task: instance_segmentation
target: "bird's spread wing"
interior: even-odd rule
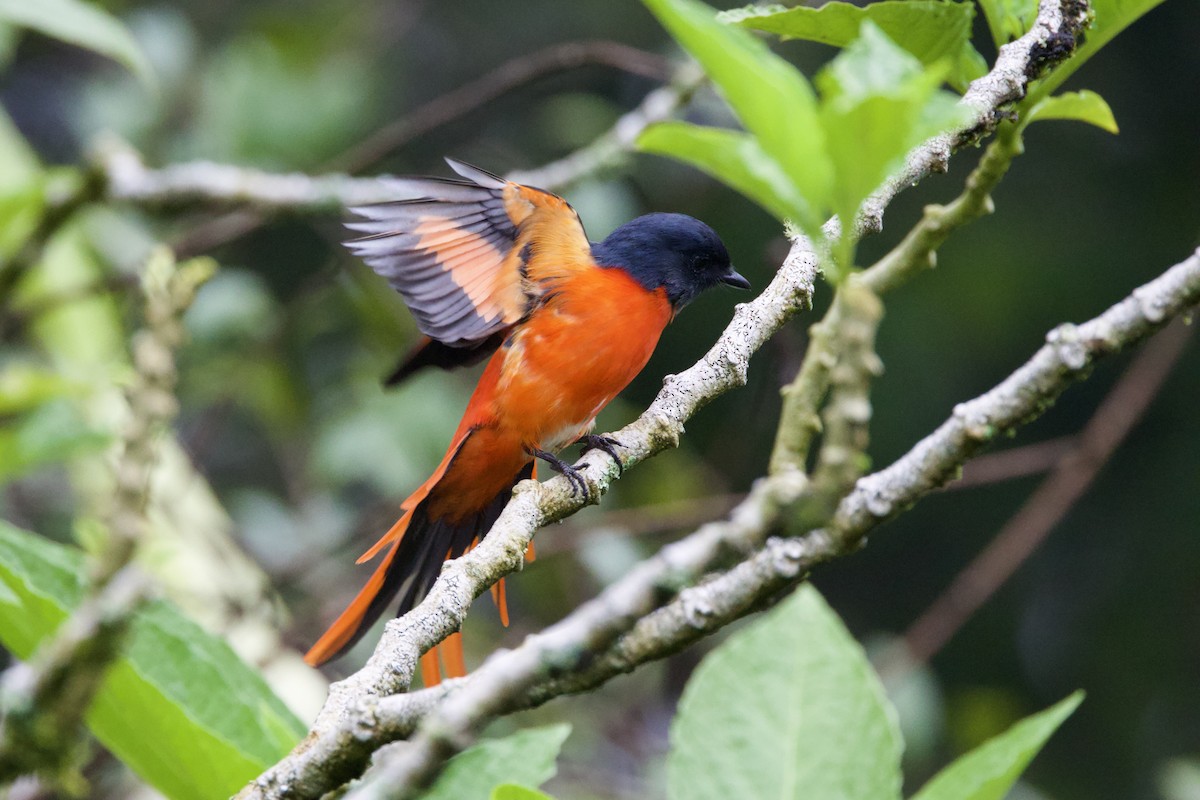
[[[556,281],[571,272],[593,266],[589,242],[576,213],[565,200],[552,193],[510,182],[464,163],[446,159],[462,179],[402,178],[391,181],[402,200],[351,209],[365,220],[348,226],[367,235],[346,244],[403,296],[424,335],[455,348],[472,348],[525,317]]]

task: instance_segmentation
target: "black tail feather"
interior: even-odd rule
[[[446,560],[459,557],[469,549],[474,541],[484,537],[498,518],[511,496],[512,488],[520,481],[532,477],[534,465],[532,460],[490,503],[486,508],[455,523],[428,519],[424,501],[417,506],[384,579],[383,585],[371,601],[355,634],[331,658],[339,657],[349,650],[386,610],[396,596],[401,596],[395,616],[402,616],[418,604],[433,586]]]
[[[395,386],[423,368],[432,366],[447,370],[474,365],[484,360],[493,354],[500,345],[506,332],[502,331],[495,334],[473,347],[453,347],[424,336],[406,355],[384,382],[385,386]]]

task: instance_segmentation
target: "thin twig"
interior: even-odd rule
[[[389,622],[378,648],[364,669],[331,688],[330,699],[304,744],[240,793],[242,797],[317,797],[356,775],[380,741],[367,732],[378,730],[381,704],[403,703],[404,698],[379,699],[407,687],[418,654],[458,627],[473,598],[497,578],[520,567],[522,553],[537,526],[569,514],[580,506],[564,480],[557,478],[540,485],[521,484],[490,534],[469,555],[448,563],[426,600],[403,618]],[[706,529],[666,549],[623,582],[571,616],[575,627],[557,625],[510,654],[498,654],[461,685],[479,688],[451,695],[426,721],[389,774],[401,778],[394,791],[409,792],[432,773],[441,757],[468,744],[480,724],[507,701],[508,692],[530,686],[542,669],[571,668],[572,654],[599,647],[642,619],[647,604],[659,605],[689,579],[737,548],[730,540]],[[628,467],[675,443],[685,421],[705,402],[744,381],[750,355],[792,316],[810,291],[817,258],[805,241],[798,239],[776,278],[760,298],[737,309],[733,321],[703,360],[687,371],[670,379],[650,409],[636,422],[616,434],[622,459]],[[1000,106],[1022,96],[1031,50],[1064,30],[1077,30],[1086,7],[1074,2],[1043,0],[1036,23],[1027,35],[1002,49],[995,72],[976,81],[967,95],[976,132],[994,128]],[[953,144],[970,140],[972,133],[965,132],[925,144],[910,155],[906,169],[877,194],[856,231],[880,225],[883,209],[896,193],[934,169],[943,169]],[[769,507],[788,503],[803,486],[802,476],[786,471],[766,483],[771,491],[753,492],[731,521],[759,538],[778,513]],[[853,541],[857,518],[843,519],[861,500],[857,487],[841,505],[831,527],[809,534],[808,541],[834,540],[841,546]],[[609,456],[592,452],[578,464],[597,498],[617,473]],[[875,516],[858,527],[864,531],[882,521]],[[857,486],[873,485],[864,477]]]
[[[320,167],[318,171],[353,173],[360,172],[420,136],[464,116],[525,84],[549,75],[590,65],[606,66],[658,81],[667,81],[673,75],[670,63],[665,57],[612,41],[596,40],[559,43],[506,62],[480,78],[439,96],[383,127]],[[269,198],[253,200],[255,208],[238,210],[219,215],[194,227],[174,242],[173,247],[181,258],[209,251],[253,231],[270,219],[267,212],[281,205]],[[389,191],[375,183],[358,184],[337,181],[349,196],[341,201],[342,206],[388,199]],[[264,173],[251,173],[254,179],[249,184],[270,183],[274,177]],[[316,198],[336,189],[331,186],[308,196]],[[225,176],[229,186],[248,183]],[[100,152],[101,164],[117,155]],[[222,202],[241,202],[235,189],[233,198],[222,198]],[[200,162],[206,171],[222,166]],[[562,185],[549,181],[543,184],[547,189]],[[192,173],[177,177],[192,180],[198,176]],[[308,202],[282,204],[288,208]],[[314,199],[313,205],[319,208],[323,202]],[[125,199],[140,200],[135,193]]]
[[[401,118],[381,128],[325,165],[325,169],[357,173],[376,163],[417,137],[460,118],[529,82],[557,73],[592,65],[606,66],[659,82],[669,81],[673,69],[669,60],[662,56],[614,41],[595,40],[558,43],[526,55],[516,57],[490,70],[483,76],[435,98]]]
[[[1167,327],[1141,350],[1095,412],[1069,452],[1060,458],[1055,468],[980,554],[956,576],[951,584],[909,628],[904,637],[911,658],[918,664],[930,660],[1011,576],[1044,541],[1084,493],[1123,440],[1141,418],[1183,352],[1191,334],[1191,328],[1179,323]]]
[[[1076,436],[1070,435],[982,455],[965,465],[960,479],[944,487],[942,491],[958,491],[1044,473],[1053,468],[1076,444]]]
[[[544,542],[539,539],[537,553],[539,558],[577,550],[580,539],[596,531],[602,530],[621,537],[647,537],[694,529],[706,521],[724,517],[745,497],[745,493],[729,493],[692,498],[671,500],[648,505],[604,511],[588,518],[585,523],[574,517],[564,520]]]
[[[590,651],[582,669],[544,669],[541,678],[524,688],[508,683],[503,698],[492,696],[485,705],[510,711],[537,705],[564,694],[586,691],[645,662],[664,657],[774,601],[785,590],[801,581],[814,566],[854,549],[862,538],[892,517],[901,503],[908,508],[954,475],[987,439],[995,438],[1031,421],[1071,384],[1086,377],[1095,361],[1141,341],[1169,321],[1200,305],[1200,250],[1087,323],[1068,328],[1076,335],[1065,345],[1061,326],[1047,336],[1048,342],[1027,363],[989,392],[956,407],[953,416],[889,467],[860,480],[839,506],[832,525],[792,539],[770,538],[761,550],[723,574],[680,592],[673,601],[643,618],[604,652]],[[552,652],[569,652],[561,641],[551,650],[545,637],[583,622],[575,612],[553,629],[528,640],[515,651],[532,650],[518,659],[511,653],[498,653],[471,676],[438,688],[436,697],[426,696],[427,690],[384,698],[372,707],[371,717],[346,720],[346,729],[362,732],[370,724],[384,740],[409,735],[431,708],[444,709],[445,698],[473,688],[480,674],[487,674],[490,688],[495,692],[500,672],[537,654],[545,658]],[[779,477],[760,481],[727,521],[712,523],[670,547],[684,547],[696,537],[712,537],[716,531],[726,541],[763,539],[772,529],[785,506],[769,502],[768,489]],[[606,590],[605,595],[617,594],[629,588],[624,579]],[[584,647],[583,630],[576,629],[576,647]]]

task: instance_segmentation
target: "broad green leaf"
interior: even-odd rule
[[[967,113],[950,93],[938,89],[942,77],[934,70],[924,68],[916,58],[894,44],[873,22],[865,21],[860,36],[837,56],[817,79],[822,92],[821,116],[837,180],[832,210],[843,220],[853,220],[862,202],[901,166],[908,151],[929,137],[966,121]],[[839,255],[839,261],[845,261],[849,249]]]
[[[491,795],[490,800],[553,800],[553,798],[546,794],[537,790],[514,784],[503,784],[495,788]]]
[[[1150,10],[1160,4],[1164,0],[1092,0],[1091,5],[1094,15],[1093,22],[1075,53],[1034,86],[1025,102],[1026,106],[1036,105],[1042,99],[1049,96],[1069,77],[1114,37]]]
[[[1029,30],[1037,14],[1038,0],[978,0],[982,9],[994,42],[997,48],[1019,37]]]
[[[172,800],[201,800],[229,796],[288,752],[304,733],[304,727],[271,692],[257,673],[241,662],[225,643],[211,636],[167,603],[156,600],[135,617],[125,655],[113,664],[87,715],[87,723],[98,740],[149,783]],[[79,551],[0,523],[0,621],[0,641],[19,658],[27,659],[82,600],[84,590],[84,558]]]
[[[668,797],[672,800],[727,800],[733,798],[884,800],[899,799],[901,742],[893,712],[863,652],[814,587],[806,585],[759,621],[733,636],[704,659],[685,688],[671,732],[673,747],[668,759]]]
[[[720,17],[723,21],[778,35],[785,39],[805,39],[844,48],[857,38],[862,21],[868,20],[879,26],[894,42],[927,65],[944,62],[950,65],[948,81],[962,92],[970,82],[987,71],[986,62],[970,43],[975,10],[973,3],[948,0],[884,0],[859,7],[847,2],[828,2],[817,8],[802,6],[787,8],[773,6],[724,12]]]
[[[932,778],[911,800],[1002,800],[1028,764],[1058,727],[1075,709],[1083,699],[1083,692],[1076,692],[1048,709],[1018,722],[1006,731],[959,758]]]
[[[557,755],[570,731],[570,725],[560,724],[524,730],[500,739],[483,741],[451,759],[445,770],[422,800],[489,800],[495,788],[503,784],[539,785],[555,775]]]
[[[21,27],[29,28],[47,36],[88,49],[112,59],[126,67],[148,87],[155,86],[155,78],[149,60],[126,27],[118,20],[92,3],[81,0],[0,0],[0,19]]]
[[[800,72],[748,32],[717,22],[713,9],[697,0],[643,0],[647,6],[676,40],[696,58],[716,84],[742,123],[758,140],[763,150],[779,164],[807,203],[807,208],[794,221],[810,235],[818,236],[823,214],[832,188],[833,177],[818,119],[816,99],[811,87]]]
[[[710,174],[762,206],[780,220],[795,219],[808,212],[804,202],[777,162],[764,152],[755,137],[740,131],[698,126],[683,122],[665,122],[651,126],[638,137],[637,146],[644,151],[670,156],[689,163]]]
[[[1036,121],[1057,119],[1082,121],[1096,126],[1112,134],[1120,133],[1112,111],[1106,101],[1098,94],[1087,89],[1044,98],[1027,113],[1025,125]]]

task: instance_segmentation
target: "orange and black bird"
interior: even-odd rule
[[[391,378],[393,383],[428,365],[448,369],[489,359],[442,461],[430,477],[401,504],[402,517],[359,561],[384,556],[365,586],[304,658],[315,666],[344,653],[399,595],[398,616],[410,610],[431,588],[445,560],[458,557],[489,532],[518,481],[535,476],[535,459],[543,459],[570,479],[573,488],[587,496],[587,483],[555,454],[572,442],[606,450],[616,459],[615,441],[591,434],[597,414],[644,368],[668,321],[703,290],[721,284],[747,289],[750,283],[733,269],[725,246],[712,228],[689,216],[662,212],[641,216],[613,231],[602,243],[590,243],[576,211],[556,194],[505,180],[465,163],[446,159],[461,179],[395,178],[396,201],[351,210],[365,220],[348,225],[365,235],[346,244],[403,296],[424,336]],[[463,674],[460,639],[454,638],[443,653],[449,675]],[[421,660],[427,685],[441,678],[436,652]],[[507,625],[502,581],[492,590]]]

